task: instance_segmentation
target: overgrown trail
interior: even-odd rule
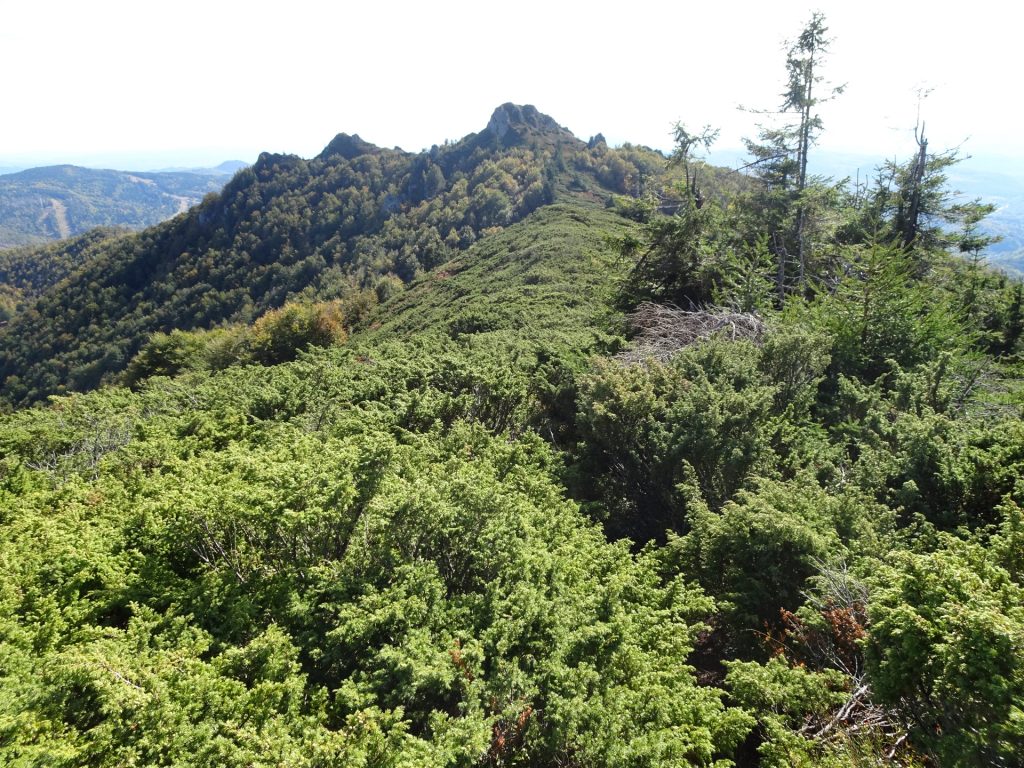
[[[67,211],[66,207],[62,201],[56,198],[50,198],[51,203],[56,224],[61,239],[70,237],[71,231],[67,218]]]
[[[169,195],[178,202],[178,208],[175,215],[185,213],[197,201],[186,196],[176,195]]]

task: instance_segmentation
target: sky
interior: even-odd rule
[[[557,2],[398,2],[354,3],[305,0],[271,3],[224,0],[0,0],[0,70],[3,74],[0,166],[63,163],[130,169],[210,165],[229,159],[254,160],[262,150],[313,157],[339,132],[356,133],[372,143],[415,151],[483,129],[495,107],[507,101],[533,104],[584,139],[600,131],[612,145],[631,142],[669,150],[675,121],[694,128],[708,124],[722,131],[709,159],[730,157],[763,118],[737,107],[776,108],[785,81],[785,41],[796,37],[814,10],[824,12],[833,42],[822,73],[831,83],[847,85],[844,94],[818,108],[825,126],[818,145],[827,152],[900,158],[913,152],[913,130],[919,111],[934,149],[958,146],[978,157],[1024,161],[1017,83],[1024,71],[1018,59],[1024,10],[1015,4],[978,0],[949,13],[932,4],[869,0],[809,4],[784,2]]]

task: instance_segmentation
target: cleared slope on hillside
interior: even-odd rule
[[[369,328],[359,333],[357,339],[399,338],[422,332],[448,332],[454,339],[498,331],[515,331],[520,338],[549,341],[568,346],[582,346],[579,334],[592,334],[600,327],[609,327],[611,295],[627,267],[617,251],[617,241],[633,228],[631,223],[616,214],[581,201],[567,200],[540,209],[522,222],[474,246],[469,252],[430,271],[381,307],[368,319]]]

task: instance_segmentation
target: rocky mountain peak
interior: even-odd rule
[[[561,126],[551,117],[542,113],[532,105],[518,105],[511,103],[505,103],[495,109],[485,130],[503,143],[510,144],[525,139],[530,135],[544,135],[556,137],[573,137],[571,132]]]

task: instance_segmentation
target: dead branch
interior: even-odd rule
[[[675,306],[643,302],[629,318],[629,322],[638,333],[632,343],[616,357],[623,362],[636,363],[651,359],[664,362],[683,349],[709,337],[719,336],[732,340],[747,340],[757,344],[761,343],[765,330],[765,323],[757,314],[733,312],[721,308],[684,310]]]

